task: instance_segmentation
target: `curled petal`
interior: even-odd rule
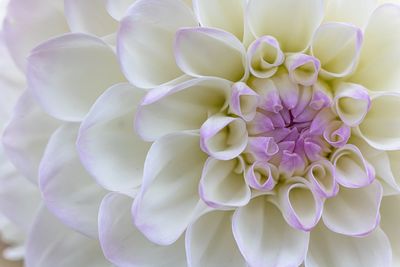
[[[309,249],[305,261],[305,266],[310,267],[330,266],[341,267],[355,266],[372,267],[380,266],[384,267],[397,266],[391,264],[392,248],[387,237],[391,238],[379,228],[367,236],[363,237],[355,237],[338,234],[331,231],[321,224],[319,224],[311,233]]]
[[[284,217],[288,224],[297,229],[305,231],[309,231],[316,226],[320,219],[322,214],[323,200],[311,189],[311,185],[305,180],[302,178],[291,178],[291,182],[280,187],[278,193],[278,197],[279,205]]]
[[[338,192],[339,188],[336,182],[335,177],[335,169],[331,162],[327,160],[321,160],[311,164],[307,169],[305,177],[310,181],[312,187],[321,197],[328,198],[335,196]]]
[[[132,6],[125,17],[121,22],[117,38],[117,51],[124,74],[131,83],[140,88],[152,88],[170,81],[183,75],[176,64],[173,52],[173,41],[177,30],[182,27],[196,26],[197,22],[189,7],[183,1],[169,0],[138,0]]]
[[[363,139],[371,146],[377,149],[384,150],[396,150],[400,149],[400,116],[397,115],[400,114],[400,93],[382,93],[373,96],[371,100],[371,106],[370,110],[365,117],[363,121],[359,126],[359,132]]]
[[[130,208],[133,200],[129,197],[118,193],[110,193],[103,198],[99,212],[99,238],[102,249],[106,258],[117,266],[130,267],[150,267],[167,266],[186,267],[186,259],[184,251],[184,238],[180,238],[177,242],[169,246],[160,246],[151,242],[135,227],[132,224],[130,213]]]
[[[146,141],[153,141],[167,134],[185,130],[198,130],[208,117],[223,110],[228,106],[231,89],[231,83],[225,80],[214,78],[200,78],[191,80],[175,85],[164,86],[150,91],[143,99],[137,111],[135,121],[135,128],[138,134]]]
[[[299,52],[304,50],[308,47],[311,37],[321,22],[323,17],[323,1],[315,0],[298,1],[294,2],[289,0],[275,0],[271,1],[257,0],[250,0],[247,7],[247,15],[249,26],[253,34],[257,37],[268,35],[274,36],[279,42],[284,52]]]
[[[358,66],[352,77],[348,81],[363,85],[370,90],[379,91],[398,91],[400,87],[400,74],[399,76],[400,66],[398,59],[400,56],[400,4],[385,4],[375,10],[370,19],[364,34],[364,41]]]
[[[96,35],[102,37],[113,33],[117,30],[118,24],[109,14],[106,9],[105,1],[101,0],[84,1],[76,0],[64,0],[65,15],[66,19],[70,28],[72,32],[82,32]]]
[[[235,158],[243,152],[247,145],[248,136],[245,123],[241,118],[227,117],[216,115],[211,117],[204,123],[200,129],[200,143],[201,149],[209,155],[217,159],[223,160],[227,160]]]
[[[278,91],[283,105],[284,106],[288,109],[292,109],[298,104],[300,92],[299,91],[299,85],[291,80],[287,74],[287,73],[283,71],[278,73],[272,78],[274,85]]]
[[[277,182],[279,177],[279,172],[277,168],[272,164],[261,162],[254,162],[248,169],[245,174],[245,178],[249,186],[257,190],[264,191],[269,191],[273,189]]]
[[[133,195],[135,191],[140,186],[142,179],[144,161],[150,144],[143,141],[134,132],[132,124],[137,105],[145,92],[128,84],[118,84],[111,87],[97,100],[80,126],[79,135],[77,141],[77,146],[80,158],[84,166],[100,185],[109,190],[121,192]]]
[[[308,55],[304,54],[294,54],[286,57],[285,65],[289,72],[289,76],[294,83],[300,84],[306,86],[310,86],[314,84],[317,80],[321,65],[318,59]]]
[[[242,80],[247,75],[246,62],[246,53],[243,45],[236,37],[224,31],[211,28],[198,27],[194,28],[184,28],[177,31],[174,45],[174,49],[176,61],[181,70],[187,74],[195,77],[210,76],[223,78],[234,82]]]
[[[259,97],[257,93],[256,93],[244,83],[235,83],[232,88],[232,92],[230,104],[231,111],[235,114],[241,117],[246,121],[250,121],[253,120],[256,114],[256,109],[258,105]]]
[[[375,170],[365,158],[357,147],[351,144],[347,144],[334,152],[331,158],[331,162],[334,164],[336,171],[336,181],[341,185],[348,188],[357,188],[366,186],[373,182],[375,178]]]
[[[70,123],[72,124],[65,124],[56,130],[50,139],[41,162],[39,170],[39,183],[41,192],[47,208],[66,225],[80,232],[92,237],[97,237],[98,233],[97,228],[97,222],[98,208],[103,197],[107,192],[98,185],[85,170],[81,164],[79,158],[75,145],[79,125]]]
[[[351,134],[351,130],[349,126],[340,121],[332,121],[325,129],[323,135],[324,139],[331,145],[336,148],[344,146],[347,142]]]
[[[250,157],[252,161],[268,161],[273,156],[279,152],[279,148],[278,146],[272,137],[265,137],[260,136],[256,137],[249,137],[247,146],[245,152],[247,157]]]
[[[231,224],[232,220],[231,219],[232,213],[223,211],[213,211],[204,215],[189,226],[186,235],[186,249],[188,261],[188,266],[192,267],[215,266],[245,267],[247,265],[237,246],[232,233]]]
[[[164,245],[169,245],[175,242],[184,231],[191,221],[201,214],[205,207],[204,203],[199,199],[198,192],[198,186],[201,176],[202,169],[206,160],[206,155],[199,149],[199,135],[192,133],[178,133],[165,136],[154,142],[149,151],[144,166],[143,183],[141,190],[136,198],[132,207],[132,214],[135,225],[149,240],[157,244]]]
[[[321,73],[326,75],[329,77],[343,77],[351,74],[354,70],[358,61],[362,44],[363,37],[361,29],[358,28],[350,24],[338,23],[328,23],[321,25],[315,34],[311,46],[311,54],[320,60],[322,69]]]
[[[70,121],[80,121],[86,114],[96,99],[110,86],[125,80],[122,74],[119,70],[119,66],[115,55],[111,48],[101,40],[93,36],[84,34],[72,33],[57,37],[41,44],[34,49],[28,59],[27,73],[28,81],[28,87],[45,111],[58,119]]]
[[[247,205],[236,210],[233,217],[232,226],[234,237],[242,254],[250,266],[299,266],[304,259],[307,251],[309,237],[309,233],[304,232],[291,227],[284,220],[278,208],[263,196],[261,196],[254,199]]]
[[[362,122],[370,108],[371,102],[369,95],[366,89],[360,85],[348,83],[341,83],[335,89],[334,106],[337,113],[340,118],[343,122],[349,126],[353,127],[358,125]]]
[[[241,0],[233,0],[229,1],[221,0],[194,0],[193,5],[194,11],[201,25],[206,27],[210,27],[222,29],[233,34],[240,40],[242,40],[244,33],[244,15],[245,1]]]
[[[251,193],[250,189],[245,182],[245,180],[242,173],[236,171],[237,167],[242,163],[237,160],[220,161],[212,158],[208,158],[204,166],[199,186],[199,193],[202,200],[210,206],[215,208],[232,207],[237,207],[246,205],[250,201]]]
[[[331,230],[340,234],[352,236],[363,236],[367,235],[375,229],[379,225],[380,219],[379,209],[382,198],[382,187],[378,181],[373,181],[375,182],[361,188],[350,188],[340,187],[338,195],[325,201],[324,210],[322,217],[324,224]]]
[[[278,68],[284,61],[285,56],[280,48],[278,41],[274,37],[270,36],[262,36],[256,40],[250,45],[248,49],[247,56],[249,63],[250,72],[256,77],[261,78],[268,78],[272,76],[277,72]]]

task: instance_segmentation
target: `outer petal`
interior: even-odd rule
[[[201,27],[196,28],[184,28],[177,31],[174,47],[176,62],[183,72],[189,75],[197,77],[206,76],[211,76],[223,78],[235,82],[243,79],[247,73],[246,62],[246,52],[241,42],[234,35],[218,29]]]
[[[134,222],[140,231],[149,239],[155,243],[163,245],[169,245],[176,241],[199,211],[199,208],[204,208],[204,204],[201,203],[198,194],[198,185],[201,175],[202,168],[206,159],[206,155],[199,149],[199,135],[192,133],[176,133],[164,137],[154,142],[147,156],[144,168],[143,184],[140,192],[134,203],[132,210]]]
[[[10,51],[12,56],[17,64],[21,69],[25,69],[26,65],[26,59],[32,49],[37,45],[47,39],[56,35],[64,33],[69,31],[68,26],[65,20],[63,10],[63,0],[34,0],[30,1],[20,0],[11,0],[8,7],[6,18],[4,22],[4,35],[6,43]]]
[[[197,0],[193,1],[194,11],[199,21],[202,26],[217,28],[222,29],[231,33],[236,36],[240,40],[242,40],[244,32],[244,11],[245,1],[241,0]]]
[[[370,110],[365,117],[363,121],[359,126],[359,133],[368,144],[376,149],[385,150],[396,150],[400,149],[400,116],[397,114],[400,114],[400,93],[384,93],[372,96]]]
[[[379,224],[380,219],[379,210],[382,197],[382,187],[378,181],[374,181],[373,183],[363,188],[349,189],[341,187],[337,196],[326,200],[322,217],[325,224],[330,230],[341,234],[355,236],[363,236],[368,234],[376,228]]]
[[[62,223],[43,207],[37,215],[32,227],[26,246],[25,266],[28,267],[79,267],[112,267],[111,263],[105,260],[97,240],[93,240],[66,227]]]
[[[275,37],[279,42],[284,52],[299,52],[305,50],[308,46],[314,32],[322,21],[323,15],[323,1],[319,0],[305,0],[301,1],[281,0],[249,0],[247,8],[247,17],[250,29],[256,37],[260,37],[264,35],[270,35]]]
[[[103,36],[108,35],[115,32],[117,28],[118,24],[108,13],[106,9],[105,1],[101,0],[84,1],[78,0],[64,0],[65,12],[65,16],[72,32],[81,32],[94,34],[99,36]]]
[[[400,195],[395,195],[397,196],[386,197],[383,199],[380,212],[381,211],[382,220],[380,225],[382,229],[386,234],[390,241],[393,254],[393,259],[392,266],[400,266],[400,227],[399,229],[400,221],[400,213],[398,212],[400,203]]]
[[[202,177],[200,181],[199,190],[202,200],[212,207],[220,208],[221,207],[233,207],[244,206],[250,201],[251,193],[250,189],[246,183],[241,168],[242,163],[238,160],[221,161],[209,157],[204,165]]]
[[[128,12],[126,17],[122,21],[118,35],[117,48],[122,68],[128,80],[133,84],[141,88],[152,88],[179,77],[182,73],[176,65],[173,53],[173,42],[176,31],[181,27],[196,26],[197,23],[189,7],[181,1],[171,0],[140,0],[135,2]]]
[[[40,108],[32,97],[29,91],[25,91],[21,96],[16,104],[12,118],[3,133],[2,140],[5,152],[10,160],[24,176],[34,183],[37,183],[38,179],[38,170],[39,164],[50,136],[60,124],[60,122],[49,116]]]
[[[360,61],[356,71],[350,79],[350,81],[360,84],[371,90],[383,91],[392,90],[398,91],[400,87],[400,62],[397,60],[400,56],[400,5],[388,4],[380,7],[373,13],[365,32],[364,37],[364,42],[361,53]]]
[[[206,214],[199,218],[197,221],[190,225],[186,233],[186,249],[189,267],[219,267],[223,266],[240,267],[246,267],[247,265],[237,246],[232,233],[231,226],[231,212],[218,211],[214,211]]]
[[[314,35],[311,46],[311,54],[320,60],[321,64],[322,73],[331,77],[343,77],[352,73],[356,66],[360,52],[363,38],[362,30],[350,24],[338,23],[328,23],[321,25]]]
[[[115,20],[119,21],[124,17],[128,10],[128,8],[137,0],[106,0],[106,8],[108,12]]]
[[[244,257],[250,266],[276,267],[293,266],[299,266],[304,259],[307,251],[309,237],[309,233],[297,230],[291,227],[286,223],[277,207],[268,201],[263,197],[259,197],[252,200],[249,205],[238,209],[235,213],[233,219],[233,233],[239,248]]]
[[[355,25],[359,27],[363,27],[367,23],[371,13],[373,12],[376,6],[377,0],[348,0],[344,1],[340,0],[324,0],[325,8],[325,12],[324,21],[332,21],[350,23]]]
[[[39,174],[40,187],[45,203],[48,208],[52,212],[67,225],[83,233],[93,237],[97,237],[97,220],[98,208],[102,198],[105,194],[104,190],[94,182],[81,165],[75,146],[78,129],[78,124],[65,124],[58,129],[51,137],[40,165]]]
[[[139,135],[144,139],[149,141],[153,141],[167,134],[184,130],[197,130],[207,120],[208,116],[219,112],[223,109],[227,107],[232,84],[225,80],[214,78],[200,78],[181,83],[177,85],[165,86],[151,91],[146,95],[141,104],[136,115],[135,128]]]
[[[142,179],[144,161],[150,144],[142,141],[134,132],[132,124],[137,105],[144,94],[143,90],[133,87],[128,84],[118,84],[108,89],[96,102],[80,126],[79,136],[77,142],[78,149],[81,160],[83,164],[90,174],[95,177],[99,184],[109,190],[132,194],[141,183]]]
[[[119,267],[166,267],[171,266],[182,267],[186,267],[186,259],[184,251],[184,239],[182,238],[170,246],[159,246],[147,240],[145,236],[133,226],[131,221],[130,210],[132,199],[126,196],[116,193],[109,193],[103,200],[100,207],[99,216],[99,236],[101,245],[106,258]]]
[[[325,266],[346,267],[350,266],[355,267],[373,267],[380,266],[385,267],[396,266],[398,265],[391,265],[391,258],[392,250],[388,238],[383,231],[379,228],[367,236],[362,238],[345,236],[332,232],[321,224],[311,232],[310,244],[305,264],[306,267],[318,267]]]
[[[40,45],[33,50],[28,60],[28,86],[43,107],[50,115],[63,120],[74,121],[78,121],[82,119],[98,96],[110,86],[124,80],[119,68],[114,52],[101,40],[92,36],[81,34],[68,34],[50,40]]]

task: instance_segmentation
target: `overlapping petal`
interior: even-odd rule
[[[77,142],[78,150],[82,163],[91,175],[97,180],[99,184],[109,190],[121,192],[133,195],[140,185],[142,180],[144,161],[150,144],[141,140],[133,130],[133,121],[136,109],[139,102],[144,94],[143,90],[139,89],[128,84],[118,84],[108,89],[103,95],[99,97],[80,126],[79,134]]]
[[[85,170],[79,161],[79,157],[75,146],[79,125],[74,123],[64,125],[57,129],[50,139],[40,165],[39,176],[40,189],[45,203],[48,209],[52,212],[65,224],[72,228],[92,237],[97,237],[97,219],[98,209],[102,198],[107,192],[98,185],[95,182]]]
[[[138,0],[134,4],[125,17],[121,22],[118,34],[117,48],[121,66],[125,75],[130,82],[135,85],[142,88],[151,88],[170,81],[182,75],[182,73],[177,66],[173,54],[173,41],[177,30],[182,27],[193,27],[198,24],[192,12],[184,2],[173,0]]]
[[[151,242],[137,229],[132,224],[130,213],[129,213],[132,202],[131,198],[118,193],[109,193],[102,201],[99,212],[99,237],[102,248],[106,258],[116,265],[122,267],[152,267],[171,266],[182,267],[186,266],[186,261],[183,236],[171,246],[160,246]]]
[[[109,46],[99,39],[90,35],[75,33],[71,33],[50,40],[40,45],[33,50],[28,60],[28,86],[34,96],[45,110],[47,112],[58,119],[70,121],[80,121],[86,114],[96,99],[110,86],[114,84],[125,80],[119,69],[117,60],[115,54]]]
[[[144,166],[143,184],[140,192],[134,202],[132,209],[133,219],[136,226],[148,239],[157,244],[164,245],[168,245],[174,243],[184,231],[191,221],[201,214],[205,208],[205,204],[200,199],[198,195],[198,184],[200,180],[203,166],[207,156],[199,149],[199,136],[195,133],[174,133],[166,136],[154,142],[149,151]]]

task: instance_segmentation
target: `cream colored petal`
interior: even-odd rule
[[[299,52],[305,50],[308,46],[312,36],[322,20],[323,16],[323,1],[319,0],[305,0],[301,1],[283,0],[249,0],[247,8],[247,18],[251,32],[257,37],[268,35],[274,36],[280,43],[281,47],[284,52]]]
[[[381,228],[386,234],[390,241],[392,249],[393,254],[393,258],[392,267],[400,266],[400,217],[399,209],[400,201],[400,195],[386,197],[382,200],[381,209]]]
[[[400,57],[400,5],[388,4],[380,7],[374,12],[365,31],[364,38],[364,43],[361,52],[359,64],[353,76],[349,80],[353,82],[361,84],[370,90],[379,91],[400,91],[400,61],[398,60]]]
[[[236,36],[239,40],[243,40],[244,24],[244,14],[245,0],[194,0],[193,3],[195,13],[199,21],[202,26],[211,27],[222,29],[231,33]]]

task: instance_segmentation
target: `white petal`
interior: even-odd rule
[[[87,112],[98,96],[110,86],[125,80],[119,70],[119,66],[114,53],[104,42],[97,38],[89,35],[81,34],[67,34],[50,40],[40,45],[33,50],[28,60],[28,86],[44,109],[51,115],[62,120],[77,121],[81,120]]]
[[[118,84],[108,89],[95,103],[88,114],[85,118],[80,127],[77,143],[79,153],[82,163],[91,175],[97,180],[99,184],[109,190],[122,192],[132,194],[136,187],[140,186],[142,179],[144,161],[150,144],[143,141],[134,133],[133,126],[133,121],[137,105],[144,94],[144,91],[128,84]]]
[[[52,37],[69,31],[64,15],[63,0],[33,0],[29,1],[21,0],[11,0],[8,8],[6,18],[4,22],[4,34],[5,40],[13,58],[19,67],[24,70],[27,64],[26,59],[32,49],[40,43]]]
[[[10,160],[24,176],[34,183],[38,183],[38,172],[39,164],[50,136],[57,128],[60,124],[60,122],[46,114],[38,105],[31,95],[29,91],[25,91],[19,99],[14,109],[14,113],[3,133],[2,140],[5,152]]]
[[[119,21],[124,17],[128,10],[128,8],[137,0],[106,0],[106,7],[108,12],[115,20]]]
[[[133,200],[126,196],[116,193],[109,193],[102,201],[99,212],[99,236],[101,245],[106,258],[117,266],[124,267],[166,267],[171,266],[182,267],[186,267],[186,261],[184,243],[184,237],[180,238],[177,242],[170,246],[160,246],[151,242],[139,231],[132,225],[130,213],[131,204]]]
[[[375,173],[374,169],[368,161],[366,161],[364,157],[356,146],[348,144],[336,150],[331,157],[331,161],[334,165],[336,170],[335,177],[336,180],[339,184],[348,188],[357,188],[365,186],[370,184],[375,178]]]
[[[290,182],[278,188],[278,196],[279,206],[285,219],[289,225],[297,229],[305,231],[310,231],[319,221],[322,215],[323,203],[323,199],[316,194],[312,189],[311,184],[302,178],[296,177],[292,177]]]
[[[317,0],[305,0],[301,1],[281,0],[250,0],[247,7],[247,17],[250,28],[252,32],[256,37],[260,37],[264,35],[270,35],[275,37],[279,42],[284,52],[299,52],[305,50],[308,46],[314,32],[322,21],[323,15],[323,1]]]
[[[247,265],[237,246],[232,233],[231,222],[232,212],[216,211],[205,214],[188,227],[186,234],[186,249],[189,267],[219,267],[223,266],[238,267],[246,267]]]
[[[202,200],[212,207],[220,208],[221,207],[237,207],[246,205],[250,200],[251,192],[245,181],[243,173],[236,171],[239,164],[239,168],[242,163],[238,160],[221,161],[209,157],[204,166],[202,177],[200,181],[199,190]]]
[[[246,52],[241,42],[234,36],[227,32],[212,28],[199,27],[195,28],[184,28],[177,31],[174,45],[174,49],[176,61],[181,70],[187,74],[195,77],[210,76],[223,78],[234,82],[242,80],[247,73],[246,64]]]
[[[371,90],[385,91],[390,90],[398,91],[400,87],[400,62],[397,60],[400,56],[400,5],[388,4],[380,7],[373,13],[365,32],[364,37],[364,42],[361,53],[359,64],[355,73],[349,80],[360,84]]]
[[[286,57],[285,64],[286,68],[289,72],[289,76],[294,83],[306,86],[310,86],[316,83],[321,66],[321,64],[318,59],[312,56],[306,54],[296,53],[298,54],[293,54]]]
[[[334,233],[321,224],[311,232],[310,244],[305,264],[306,267],[320,267],[324,266],[345,267],[351,266],[354,267],[390,267],[392,250],[388,239],[384,232],[379,228],[367,236],[362,238],[346,236]]]
[[[325,8],[325,12],[324,21],[332,21],[350,23],[355,25],[359,27],[363,27],[367,23],[371,13],[375,10],[377,0],[324,0]]]
[[[237,157],[244,151],[247,145],[248,135],[246,128],[246,123],[240,118],[231,117],[216,115],[207,119],[200,129],[200,143],[201,149],[209,155],[220,160],[229,160]]]
[[[307,168],[305,176],[311,183],[311,187],[322,197],[326,197],[327,198],[335,196],[338,192],[339,188],[335,178],[335,168],[332,163],[327,160],[320,160],[314,162]]]
[[[173,53],[173,42],[176,31],[181,27],[196,26],[197,23],[189,7],[181,1],[171,0],[143,0],[136,2],[129,10],[126,17],[121,22],[120,29],[118,33],[118,39],[117,48],[122,68],[128,80],[133,84],[141,88],[152,88],[181,76],[182,73],[176,65]]]
[[[259,102],[259,95],[244,83],[240,82],[236,83],[232,86],[232,92],[230,100],[230,111],[235,114],[243,118],[247,122],[252,121],[256,115],[256,110],[258,106]]]
[[[321,25],[314,35],[311,46],[311,54],[315,57],[319,59],[321,63],[322,73],[330,77],[343,77],[352,73],[356,66],[360,52],[363,38],[362,30],[350,24],[338,23],[327,23],[322,25]]]
[[[79,124],[64,124],[54,133],[50,139],[40,165],[39,176],[40,188],[47,208],[68,226],[85,234],[93,237],[97,237],[97,220],[98,208],[102,198],[106,192],[99,186],[95,182],[86,172],[80,162],[75,146]]]
[[[107,261],[103,255],[97,240],[91,239],[66,227],[62,223],[43,207],[42,208],[33,223],[30,235],[26,245],[25,267],[32,267],[112,267],[112,264]]]
[[[206,159],[206,155],[199,149],[199,135],[192,133],[176,133],[164,137],[154,142],[148,153],[145,164],[144,169],[143,185],[139,194],[135,200],[132,210],[134,222],[140,231],[149,239],[153,242],[162,245],[169,245],[176,241],[199,211],[199,208],[204,208],[204,205],[200,201],[198,193],[198,184],[200,180],[202,168]]]
[[[108,13],[106,9],[106,4],[104,0],[93,0],[89,1],[73,0],[64,0],[65,16],[72,32],[81,32],[93,34],[99,36],[105,36],[115,32],[117,30],[118,24]]]
[[[199,78],[181,83],[177,85],[165,86],[152,90],[145,96],[138,109],[135,121],[135,128],[138,133],[144,140],[153,141],[169,133],[187,130],[195,130],[200,129],[201,125],[205,122],[209,115],[212,115],[227,107],[231,89],[231,83],[222,79],[210,78]]]
[[[380,203],[382,198],[382,187],[378,181],[375,181],[371,184],[362,188],[350,188],[340,187],[339,192],[337,196],[326,200],[322,217],[325,224],[330,230],[341,234],[355,236],[362,236],[366,235],[375,229],[379,224],[380,217],[379,212]]]
[[[395,196],[387,197],[383,198],[380,211],[381,213],[381,223],[380,225],[382,229],[386,234],[390,241],[392,249],[393,255],[393,259],[392,266],[400,266],[400,226],[399,228],[400,222],[400,213],[398,212],[400,203],[400,199],[399,194]]]
[[[364,140],[371,146],[377,149],[384,150],[396,150],[400,149],[400,115],[400,94],[396,93],[384,93],[372,96],[370,110],[363,121],[359,126],[359,131]]]
[[[231,33],[236,36],[241,41],[243,37],[244,27],[244,11],[245,1],[241,0],[193,0],[194,11],[201,25],[206,27],[210,27],[222,29]]]
[[[15,168],[9,161],[8,161],[0,147],[0,217],[5,216],[9,220],[18,228],[18,232],[23,235],[28,233],[41,201],[40,193],[36,185],[32,183],[19,173]],[[1,233],[3,241],[5,241],[6,235],[11,233],[5,232],[6,233]]]
[[[335,89],[335,95],[334,102],[336,111],[341,120],[346,124],[352,127],[356,126],[362,122],[370,108],[371,102],[368,92],[365,88],[361,86],[356,84],[346,83],[340,83]]]
[[[307,251],[309,237],[309,233],[297,230],[291,227],[286,223],[277,207],[263,197],[254,198],[247,206],[238,209],[233,216],[233,233],[239,248],[244,257],[250,266],[276,267],[295,266],[299,266],[304,259]]]

